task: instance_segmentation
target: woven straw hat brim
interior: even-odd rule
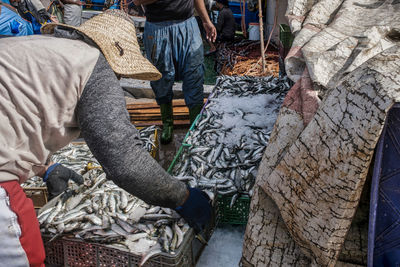
[[[142,55],[137,41],[136,32],[134,25],[122,18],[107,13],[103,13],[88,20],[81,25],[77,27],[59,23],[52,23],[44,25],[41,29],[42,33],[49,34],[53,33],[56,26],[62,26],[68,28],[75,29],[84,34],[96,43],[104,55],[114,72],[124,77],[153,81],[161,78],[160,72],[145,58]]]

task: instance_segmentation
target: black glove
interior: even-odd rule
[[[194,230],[197,235],[200,232],[210,220],[211,216],[211,207],[210,200],[207,194],[196,188],[189,188],[189,196],[185,203],[181,206],[180,206],[175,209],[188,223]]]
[[[42,10],[38,10],[37,12],[41,18],[41,21],[38,22],[41,24],[42,24],[49,20],[50,20],[51,15],[44,9],[40,9]]]
[[[49,195],[49,199],[53,198],[65,191],[68,187],[68,182],[71,178],[76,184],[82,184],[84,180],[82,176],[58,163],[57,163],[50,166],[47,170],[45,174],[43,179],[46,183]]]

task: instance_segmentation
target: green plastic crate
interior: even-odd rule
[[[279,38],[281,42],[283,47],[286,49],[291,48],[294,39],[294,35],[293,35],[289,26],[285,24],[280,24],[280,27]]]
[[[247,224],[250,206],[250,198],[247,196],[243,196],[239,197],[231,208],[230,207],[232,196],[226,196],[218,195],[218,214],[217,221],[219,225],[227,224],[234,225],[245,225]]]
[[[199,113],[196,118],[192,124],[184,138],[181,146],[178,150],[175,156],[167,170],[168,174],[172,174],[173,167],[174,167],[177,161],[183,152],[184,148],[186,147],[190,147],[191,145],[186,143],[186,141],[190,134],[193,129],[194,129],[197,122],[201,117],[203,113]]]
[[[250,198],[247,196],[242,196],[237,199],[232,208],[229,207],[231,202],[232,196],[217,195],[218,201],[216,206],[217,210],[217,224],[221,225],[225,224],[238,225],[243,225],[247,224],[248,217],[250,204]],[[182,156],[184,152],[186,147],[191,147],[187,144],[182,144],[174,158],[174,159],[168,169],[168,173],[172,174],[172,172],[176,164]]]
[[[232,196],[227,196],[217,195],[218,201],[216,206],[217,210],[217,224],[221,225],[225,224],[238,225],[246,225],[248,218],[250,203],[250,198],[247,196],[242,196],[237,199],[234,205],[230,208]],[[196,119],[191,126],[189,130],[184,139],[182,144],[170,165],[167,171],[171,175],[175,166],[179,161],[185,151],[185,148],[192,146],[186,143],[187,138],[189,137],[192,130],[195,129],[197,121],[201,118],[202,114],[199,114]]]
[[[245,225],[247,224],[250,205],[250,198],[244,195],[238,198],[235,203],[230,209],[230,205],[232,196],[227,196],[217,195],[216,216],[216,220],[217,224],[221,225],[225,224],[238,225]],[[167,171],[171,175],[175,166],[182,156],[185,151],[185,148],[192,146],[186,143],[187,138],[189,137],[191,133],[196,127],[197,123],[203,115],[202,111],[196,118],[187,133],[184,139],[182,144],[170,165]]]

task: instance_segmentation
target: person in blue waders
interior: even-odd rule
[[[204,0],[134,0],[133,2],[136,6],[145,5],[145,11],[146,21],[143,39],[147,57],[156,67],[163,74],[160,80],[151,82],[151,86],[155,94],[157,103],[160,105],[163,127],[161,138],[161,143],[166,144],[172,140],[173,126],[173,108],[172,104],[173,94],[172,87],[175,80],[183,80],[182,90],[184,94],[185,102],[189,109],[190,122],[192,123],[200,112],[203,105],[204,56],[203,55],[203,45],[199,28],[196,20],[193,15],[194,9],[198,12],[206,32],[206,38],[214,42],[216,38],[216,30],[208,15],[205,7]]]

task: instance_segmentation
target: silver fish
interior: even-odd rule
[[[159,254],[162,250],[172,253],[171,247],[175,249],[181,245],[188,224],[180,224],[181,217],[173,210],[149,205],[118,187],[111,181],[106,180],[103,171],[99,169],[92,169],[86,175],[92,179],[90,183],[84,184],[73,190],[73,194],[68,196],[61,196],[55,199],[52,207],[46,207],[39,211],[39,216],[41,227],[41,232],[50,234],[55,238],[64,232],[71,234],[78,238],[93,242],[103,243],[118,248],[122,246],[130,250],[130,252],[143,257],[145,263],[151,255]]]

